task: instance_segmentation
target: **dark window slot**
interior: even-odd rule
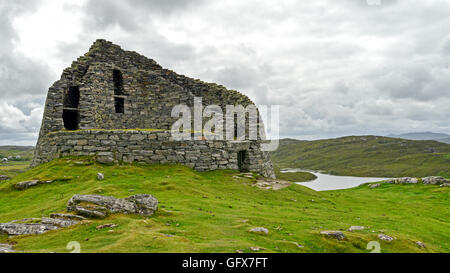
[[[67,108],[78,108],[79,106],[80,94],[79,87],[77,86],[70,86],[68,91],[65,97],[64,102],[64,107]]]
[[[123,78],[122,74],[120,70],[115,69],[114,71],[113,69],[113,73],[114,91],[114,95],[124,95],[123,84]]]
[[[125,102],[124,98],[115,97],[114,99],[115,103],[115,109],[116,113],[124,113],[124,102]]]

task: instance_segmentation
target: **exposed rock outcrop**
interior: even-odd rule
[[[19,190],[25,190],[31,187],[43,184],[49,184],[55,182],[53,181],[46,181],[34,180],[30,180],[32,181],[28,181],[20,182],[14,185],[15,188]]]
[[[9,176],[5,175],[0,175],[0,181],[10,180],[9,179],[11,178]]]
[[[53,230],[58,229],[58,227],[53,225],[47,224],[26,224],[6,223],[0,223],[0,233],[7,234],[11,236],[22,235],[33,235],[42,234],[49,231]]]
[[[387,183],[394,184],[417,184],[419,181],[419,179],[410,177],[405,177],[401,178],[395,178],[384,181]]]
[[[380,240],[391,242],[391,241],[396,240],[392,237],[384,234],[379,234],[378,237]]]
[[[450,180],[445,179],[444,177],[438,176],[429,176],[431,177],[426,177],[422,178],[422,180],[423,184],[440,185],[447,183],[450,183]]]
[[[345,240],[346,238],[343,232],[337,231],[322,231],[321,233],[322,235],[326,235],[326,236],[335,238],[337,240],[342,241],[340,240]]]
[[[103,218],[112,213],[136,214],[147,215],[152,215],[157,209],[158,201],[154,196],[141,194],[128,197],[129,198],[119,199],[111,196],[89,195],[74,195],[69,201],[67,205],[67,210],[76,212],[78,214],[89,217],[98,218]]]
[[[251,228],[250,232],[255,233],[262,234],[266,234],[266,236],[269,232],[270,231],[266,228],[262,227],[257,227],[252,229]]]
[[[80,222],[79,221],[71,220],[67,220],[55,218],[50,218],[44,217],[41,222],[42,224],[51,225],[59,227],[68,227],[76,224]]]

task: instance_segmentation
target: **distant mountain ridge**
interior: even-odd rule
[[[450,135],[448,134],[443,133],[423,132],[415,132],[411,133],[408,133],[396,135],[391,134],[387,137],[406,139],[411,140],[433,140],[445,143],[450,144]]]

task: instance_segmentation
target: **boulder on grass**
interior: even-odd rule
[[[343,232],[337,231],[322,231],[321,233],[322,235],[326,235],[326,236],[334,238],[339,241],[343,240],[347,239],[346,238]]]
[[[262,227],[257,227],[252,229],[251,228],[250,232],[255,233],[262,234],[266,234],[266,236],[269,232],[270,231],[266,228]]]
[[[32,181],[28,181],[20,182],[15,184],[14,187],[19,190],[25,190],[31,187],[43,184],[49,184],[54,182],[52,181],[46,181],[34,180],[30,180]]]
[[[112,213],[135,214],[145,215],[148,216],[153,214],[157,210],[158,200],[154,197],[150,195],[141,194],[139,195],[135,195],[127,198],[119,199],[111,196],[89,195],[75,195],[67,202],[67,211],[73,211],[78,214],[88,217],[103,218]]]
[[[53,225],[45,224],[27,224],[5,223],[0,223],[0,234],[7,234],[11,236],[24,235],[31,235],[42,234],[49,231],[58,229],[58,227]]]
[[[426,177],[422,178],[423,185],[424,184],[437,185],[441,185],[447,183],[449,183],[450,181],[446,180],[444,177],[438,176],[429,176],[431,177]]]

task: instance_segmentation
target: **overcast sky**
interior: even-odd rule
[[[280,104],[281,137],[310,139],[369,134],[384,135],[395,133],[426,131],[450,133],[450,0],[379,0],[380,5],[373,5],[377,0],[242,1],[172,0],[159,1],[149,0],[68,0],[14,1],[0,0],[0,144],[35,144],[40,125],[47,90],[60,76],[63,69],[79,56],[84,54],[96,39],[103,38],[120,45],[125,49],[139,52],[155,60],[164,67],[191,77],[222,84],[229,88],[240,90],[258,104]]]

